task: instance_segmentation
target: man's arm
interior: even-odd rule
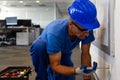
[[[82,52],[81,57],[81,64],[82,66],[86,66],[91,67],[91,60],[90,49],[90,45],[92,44],[82,44],[81,47]],[[90,80],[90,76],[84,76],[84,80]]]
[[[68,67],[60,64],[61,58],[61,52],[57,52],[59,53],[50,54],[49,56],[50,64],[54,72],[55,72],[62,75],[68,76],[75,75],[75,68],[71,67]]]

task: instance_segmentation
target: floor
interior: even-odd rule
[[[1,47],[0,48],[0,70],[1,70],[8,66],[17,66],[15,65],[20,66],[30,66],[31,67],[33,71],[32,72],[29,76],[29,80],[35,80],[35,74],[33,66],[31,60],[30,54],[28,53],[30,53],[29,50],[29,46],[3,46]],[[72,59],[75,65],[75,67],[80,66],[80,54],[79,49],[77,46],[73,51]],[[78,75],[80,76],[76,76],[76,80],[82,80],[82,76]]]
[[[30,55],[29,54],[29,46],[4,46],[0,47],[0,70],[4,69],[5,67],[12,66],[29,66],[33,69],[33,68]],[[35,74],[34,69],[32,72],[29,77],[29,80],[35,80]]]

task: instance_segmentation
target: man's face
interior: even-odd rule
[[[74,28],[73,33],[74,31],[74,35],[78,37],[80,39],[85,39],[85,37],[89,36],[89,30],[85,29],[79,25],[78,25],[74,22],[72,22],[72,28]]]

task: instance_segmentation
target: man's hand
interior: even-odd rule
[[[76,67],[75,73],[76,71],[76,74],[89,75],[90,75],[96,71],[97,67],[97,63],[95,62],[93,62],[93,67],[82,66],[77,68]]]

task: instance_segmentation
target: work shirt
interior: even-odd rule
[[[33,64],[35,68],[36,73],[37,71],[37,75],[36,79],[43,80],[75,80],[75,76],[64,76],[53,72],[51,68],[52,67],[47,65],[49,65],[49,58],[47,54],[53,54],[59,52],[61,52],[61,55],[60,64],[63,65],[71,67],[75,66],[74,65],[71,59],[72,49],[76,47],[79,43],[81,41],[83,45],[84,44],[88,44],[91,43],[94,39],[93,31],[89,31],[89,36],[82,40],[78,39],[77,36],[74,41],[71,41],[69,36],[68,33],[68,23],[69,19],[59,19],[54,21],[49,24],[48,25],[44,30],[40,36],[33,42],[31,48],[30,48]]]
[[[89,32],[89,36],[82,40],[78,39],[76,36],[76,39],[73,41],[71,41],[69,36],[68,35],[68,30],[67,32],[68,24],[69,19],[59,19],[57,20],[56,20],[52,22],[47,26],[39,37],[40,39],[41,37],[41,39],[46,41],[47,51],[48,54],[52,54],[57,52],[61,52],[63,54],[67,54],[72,53],[72,49],[76,47],[79,43],[81,41],[83,45],[84,44],[88,44],[92,42],[95,38],[94,39],[93,31],[91,31]]]

